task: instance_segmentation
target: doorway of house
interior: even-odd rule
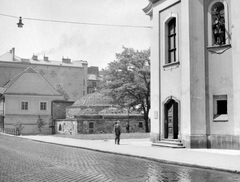
[[[164,122],[165,120],[164,127],[164,135],[165,139],[178,139],[178,107],[178,103],[172,99],[171,99],[165,104],[164,109],[165,107],[165,117]]]

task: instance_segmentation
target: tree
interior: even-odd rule
[[[65,100],[68,100],[70,98],[66,91],[65,91],[59,83],[58,82],[55,86],[55,89],[62,95],[63,95]]]
[[[123,53],[116,53],[116,60],[108,64],[108,67],[103,70],[103,78],[105,82],[101,91],[104,92],[113,98],[116,103],[117,104],[126,108],[126,106],[128,110],[131,108],[140,110],[144,115],[145,124],[146,128],[146,132],[149,132],[149,121],[148,116],[150,108],[150,49],[140,51],[129,48],[123,47]]]
[[[40,116],[39,114],[38,117],[37,122],[39,133],[43,132],[42,131],[42,128],[45,127],[43,126],[47,124]]]

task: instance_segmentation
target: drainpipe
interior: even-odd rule
[[[6,124],[4,124],[5,114],[5,97],[6,96],[2,95],[3,105],[3,132],[5,127],[4,125]]]

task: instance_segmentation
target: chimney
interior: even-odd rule
[[[12,61],[15,61],[15,49],[14,46],[10,52],[12,53]]]
[[[44,57],[44,61],[48,62],[49,61],[48,57],[47,57],[44,55],[43,59]]]
[[[38,61],[38,56],[33,54],[32,59],[36,61]]]
[[[64,58],[63,56],[62,61],[64,63],[71,63],[71,59],[67,58]]]

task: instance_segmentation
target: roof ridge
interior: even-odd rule
[[[40,73],[34,69],[34,68],[30,66],[28,67],[24,70],[22,71],[25,73]]]
[[[9,80],[3,87],[7,89],[5,90],[6,92],[8,88],[9,89],[13,84],[17,82],[17,81],[23,74],[28,73],[38,73],[36,70],[31,67],[28,67],[22,71]]]

